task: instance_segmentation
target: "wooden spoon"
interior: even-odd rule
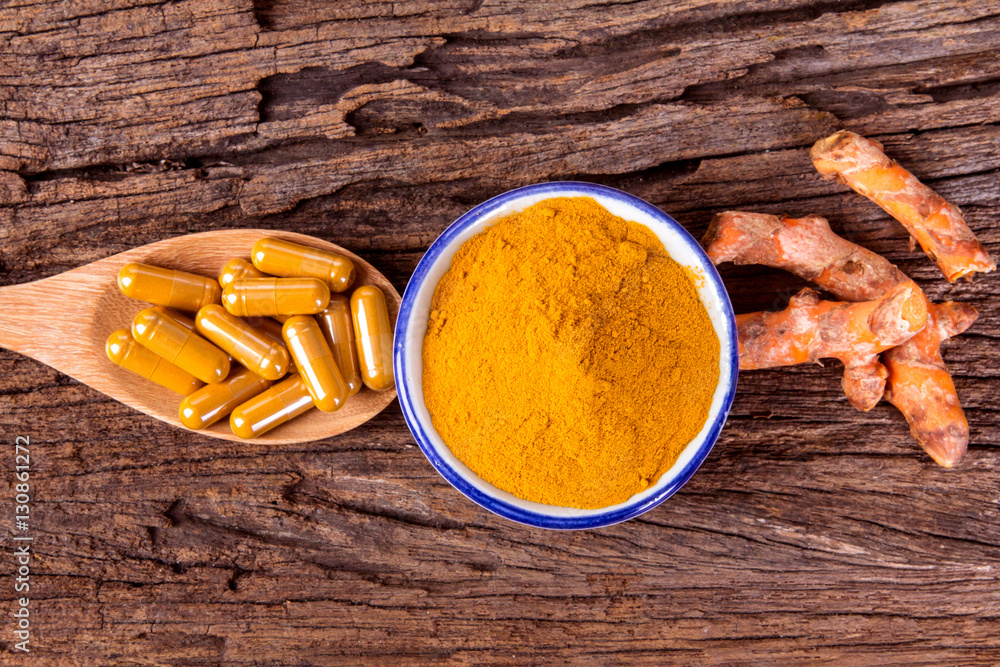
[[[185,429],[178,419],[181,396],[111,363],[105,352],[105,342],[114,329],[130,328],[133,317],[149,304],[123,296],[115,282],[120,269],[132,261],[216,277],[226,262],[237,257],[249,260],[253,244],[262,237],[274,237],[324,249],[349,257],[357,269],[356,285],[372,284],[384,291],[392,323],[398,314],[400,296],[388,280],[368,263],[344,248],[309,236],[283,231],[245,229],[207,232],[176,237],[136,248],[52,277],[25,284],[0,288],[0,346],[36,359],[125,404],[172,425]],[[385,408],[396,397],[396,391],[374,392],[365,387],[340,409],[332,414],[313,410],[251,441],[278,444],[312,441],[340,434],[364,423]],[[230,430],[227,418],[204,430],[195,432],[219,438],[240,441]]]

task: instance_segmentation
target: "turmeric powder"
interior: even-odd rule
[[[696,289],[696,275],[672,260],[657,237],[645,226],[614,216],[590,197],[547,199],[499,221],[461,246],[436,289],[422,353],[424,398],[435,428],[455,455],[484,480],[523,499],[559,506],[594,509],[619,503],[655,484],[704,425],[719,378],[720,343]]]

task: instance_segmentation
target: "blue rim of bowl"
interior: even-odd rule
[[[424,455],[441,476],[460,492],[478,505],[500,516],[525,525],[556,530],[591,529],[613,525],[636,517],[654,508],[669,498],[691,478],[709,454],[728,418],[735,395],[738,375],[738,347],[734,311],[720,276],[696,239],[668,214],[639,198],[617,189],[585,182],[562,181],[525,186],[494,197],[478,205],[457,219],[434,241],[419,262],[404,291],[395,329],[393,362],[400,405],[407,425]],[[615,199],[644,211],[652,217],[674,228],[702,260],[704,273],[723,300],[723,309],[729,316],[730,350],[730,387],[723,407],[702,444],[689,462],[668,485],[641,501],[604,513],[573,517],[547,515],[521,508],[487,494],[471,484],[439,455],[414,410],[414,401],[410,393],[404,354],[404,343],[416,296],[433,264],[455,238],[469,227],[511,201],[530,195],[568,191],[582,195],[595,194]]]

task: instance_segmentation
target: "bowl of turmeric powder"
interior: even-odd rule
[[[434,468],[459,491],[483,507],[516,522],[551,529],[597,528],[633,518],[664,502],[688,480],[707,457],[728,416],[736,387],[739,360],[734,313],[722,281],[697,241],[671,217],[641,199],[615,189],[587,183],[555,182],[512,190],[473,208],[447,228],[421,259],[404,293],[395,330],[394,367],[403,415],[420,448]]]

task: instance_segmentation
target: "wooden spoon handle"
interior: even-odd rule
[[[104,286],[102,281],[83,268],[30,283],[0,287],[0,346],[30,357],[61,370],[65,368],[64,361],[82,354],[91,356],[92,352],[84,342],[92,325],[86,306],[92,304]]]

